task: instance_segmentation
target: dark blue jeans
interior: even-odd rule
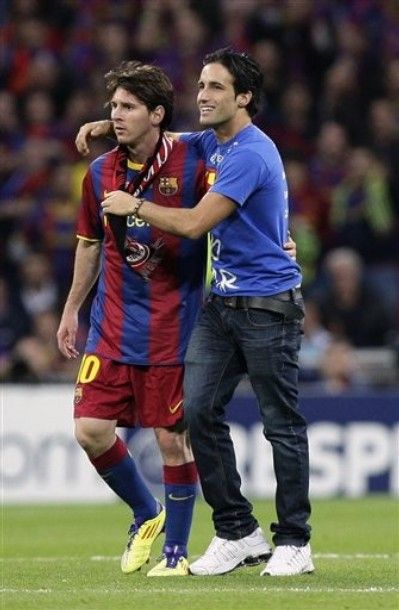
[[[303,324],[297,320],[287,321],[282,314],[256,309],[231,309],[219,302],[212,301],[206,304],[191,338],[185,360],[185,414],[204,497],[213,510],[213,518],[216,534],[224,539],[237,539],[250,534],[259,525],[252,513],[252,504],[241,494],[241,480],[236,466],[235,453],[228,426],[225,420],[225,409],[243,375],[247,373],[257,398],[266,438],[272,445],[275,475],[277,483],[276,500],[277,523],[271,525],[274,543],[303,545],[310,539],[310,527],[307,523],[310,513],[308,493],[309,469],[307,430],[306,422],[297,409],[298,383],[298,360]]]

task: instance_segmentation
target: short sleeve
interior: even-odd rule
[[[206,162],[210,147],[213,143],[215,139],[214,133],[210,130],[204,130],[206,131],[192,132],[187,132],[180,134],[180,140],[187,142],[189,145],[194,147],[199,158],[203,159]]]
[[[81,203],[78,215],[77,228],[77,235],[81,238],[91,240],[103,240],[104,234],[101,219],[99,212],[99,203],[95,195],[92,181],[91,170],[88,170],[83,180],[82,187],[82,194]]]
[[[260,187],[267,179],[269,173],[263,158],[256,152],[244,148],[232,152],[226,156],[220,165],[216,180],[210,191],[216,192],[233,200],[241,207],[252,193]]]

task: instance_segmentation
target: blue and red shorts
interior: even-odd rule
[[[75,388],[74,405],[74,418],[88,417],[107,420],[116,420],[118,426],[131,427],[139,425],[143,427],[171,427],[183,418],[183,365],[167,366],[151,366],[129,365],[118,362],[90,353],[84,355]]]

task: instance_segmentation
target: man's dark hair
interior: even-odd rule
[[[233,84],[236,95],[250,91],[252,92],[252,99],[246,107],[248,114],[252,117],[257,113],[261,97],[263,81],[263,76],[260,67],[256,61],[247,54],[236,51],[230,47],[226,47],[215,51],[206,55],[203,61],[204,66],[210,63],[220,63],[228,70],[233,77]]]
[[[152,65],[144,64],[138,61],[125,61],[105,75],[106,89],[112,96],[118,87],[122,87],[134,95],[147,107],[149,111],[153,111],[159,105],[164,107],[165,115],[160,125],[163,130],[169,127],[172,120],[173,113],[174,95],[173,86],[170,80],[163,70],[158,67]]]

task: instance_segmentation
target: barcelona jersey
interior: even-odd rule
[[[119,250],[107,215],[103,214],[100,204],[105,193],[116,189],[114,173],[115,159],[118,148],[97,158],[91,165],[83,181],[82,201],[78,219],[77,233],[80,239],[102,241],[101,264],[97,290],[91,309],[91,323],[85,352],[96,353],[122,363],[141,365],[167,365],[182,364],[187,346],[203,297],[206,251],[206,237],[194,241],[166,233],[133,216],[126,217],[126,240],[130,253],[130,267],[123,259]],[[195,148],[184,142],[175,142],[171,153],[155,178],[142,194],[144,198],[164,207],[193,208],[205,193],[204,165]],[[134,179],[141,167],[128,162],[127,181]]]

